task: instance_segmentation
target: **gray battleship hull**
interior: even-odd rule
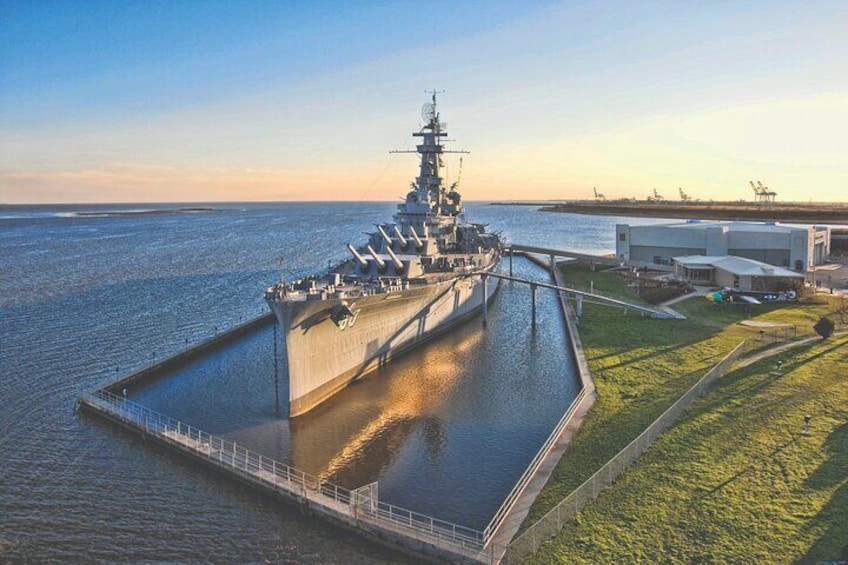
[[[498,278],[489,278],[485,297],[482,275],[475,274],[401,291],[345,300],[351,309],[358,312],[354,322],[342,329],[330,318],[330,312],[342,303],[343,299],[288,301],[268,301],[284,331],[288,370],[290,417],[302,415],[332,396],[352,381],[385,364],[394,357],[416,346],[456,324],[480,312],[485,301],[491,300],[497,289]]]

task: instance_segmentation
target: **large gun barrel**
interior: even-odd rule
[[[368,263],[366,259],[354,248],[352,244],[348,244],[348,248],[356,260],[363,266],[367,266]]]
[[[410,232],[414,239],[416,243],[416,247],[420,249],[424,246],[422,241],[416,232],[414,228],[415,227],[410,226]]]
[[[395,225],[393,229],[395,234],[396,234],[401,244],[401,245],[405,247],[407,245],[407,241],[402,234],[399,229],[397,225]]]
[[[392,239],[388,236],[383,227],[378,225],[377,227],[379,232],[385,240],[387,248],[391,248],[393,243]]]
[[[398,272],[402,271],[403,267],[403,263],[392,250],[389,245],[386,249],[388,254],[396,268]]]
[[[366,247],[367,250],[379,267],[381,269],[385,268],[386,264],[373,249],[369,244]]]

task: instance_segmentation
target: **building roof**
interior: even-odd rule
[[[727,221],[691,220],[689,221],[680,223],[660,224],[664,227],[695,230],[705,230],[712,227],[724,227],[730,232],[756,232],[789,233],[795,231],[808,231],[808,227],[795,225],[787,225],[774,222],[761,222]]]
[[[689,268],[699,268],[711,267],[718,268],[736,275],[747,276],[794,278],[804,278],[804,274],[751,259],[733,256],[713,256],[694,255],[690,256],[681,256],[673,258],[676,263]]]

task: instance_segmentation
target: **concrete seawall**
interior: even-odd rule
[[[298,504],[302,510],[320,517],[338,526],[353,530],[371,540],[416,557],[436,562],[469,563],[494,563],[493,553],[484,549],[480,532],[459,526],[378,501],[376,484],[366,485],[360,489],[348,490],[298,470],[283,463],[250,451],[230,441],[209,434],[113,394],[101,390],[78,398],[81,407],[177,452],[203,465],[277,498]]]
[[[248,451],[233,443],[213,436],[131,402],[120,395],[123,389],[160,376],[166,371],[226,344],[249,332],[275,322],[273,314],[269,313],[249,320],[171,355],[144,365],[93,393],[81,396],[78,400],[81,407],[157,442],[202,464],[281,499],[293,502],[336,525],[353,530],[371,540],[414,556],[436,562],[475,563],[496,563],[509,556],[508,543],[515,536],[536,498],[558,463],[567,446],[595,399],[595,389],[577,329],[577,318],[564,293],[560,292],[559,299],[567,329],[563,344],[572,348],[581,388],[580,392],[507,498],[493,521],[494,528],[480,532],[389,505],[378,500],[376,483],[350,491],[308,475],[285,464]],[[534,256],[520,253],[548,271],[550,265]],[[359,499],[359,491],[372,488],[370,498]],[[555,268],[553,274],[556,284],[563,285]]]
[[[239,324],[229,329],[225,330],[173,354],[151,362],[133,370],[125,376],[106,385],[102,390],[112,393],[119,394],[123,389],[147,379],[160,375],[164,371],[186,362],[202,354],[215,349],[253,330],[267,325],[273,321],[273,314],[269,312]]]
[[[579,320],[572,306],[562,292],[559,297],[561,306],[563,310],[567,328],[568,338],[575,356],[575,361],[577,364],[578,372],[583,388],[591,398],[586,409],[593,404],[596,397],[595,385],[591,373],[583,346],[578,331],[578,324]],[[564,282],[561,274],[558,268],[553,268],[554,274],[557,285],[564,286]]]
[[[96,391],[81,396],[76,400],[80,408],[139,434],[200,464],[287,502],[297,504],[301,509],[340,527],[354,531],[372,541],[415,557],[436,563],[496,563],[495,547],[485,547],[482,532],[423,515],[379,501],[376,483],[351,491],[309,475],[285,464],[246,450],[232,442],[211,435],[130,401],[121,394],[123,389],[163,375],[166,371],[235,340],[245,334],[275,322],[273,314],[269,312],[214,335],[173,354],[143,365]],[[372,488],[373,495],[360,501],[358,491]]]
[[[596,400],[596,392],[583,347],[577,332],[577,318],[564,293],[560,292],[558,297],[566,326],[565,344],[572,349],[581,386],[581,390],[523,475],[499,512],[505,513],[498,524],[494,518],[487,541],[498,556],[499,560],[509,557],[508,545],[518,532],[533,504],[559,462],[572,438],[580,427],[588,411]],[[522,252],[517,252],[532,262],[552,273],[552,277],[557,285],[564,286],[558,270],[539,258]]]

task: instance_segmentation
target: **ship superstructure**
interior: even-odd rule
[[[391,222],[378,225],[366,244],[357,248],[348,243],[351,259],[329,269],[326,274],[310,276],[292,283],[280,283],[268,288],[265,296],[283,329],[289,384],[289,414],[294,417],[309,411],[356,379],[401,353],[480,311],[485,300],[490,300],[497,288],[496,280],[485,286],[481,277],[497,265],[504,246],[496,234],[487,232],[483,224],[468,223],[465,219],[457,181],[447,188],[443,176],[443,154],[448,153],[442,142],[447,135],[437,109],[435,91],[422,109],[423,127],[412,135],[421,139],[414,152],[420,155],[419,172]]]

